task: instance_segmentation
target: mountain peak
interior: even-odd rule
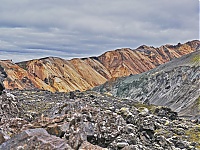
[[[143,45],[139,46],[137,49],[136,47],[137,51],[139,49],[146,49],[155,48],[152,46]]]

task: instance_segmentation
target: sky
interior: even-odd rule
[[[191,40],[199,39],[199,11],[200,5],[198,0],[126,0],[53,0],[0,0],[0,60],[5,59],[11,59],[15,62],[51,56],[60,57],[66,59],[93,56],[97,56],[109,50],[114,50],[118,48],[136,48],[142,45],[146,45],[158,47],[164,44],[171,44],[184,43]]]

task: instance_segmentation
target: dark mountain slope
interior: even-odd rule
[[[196,116],[200,117],[200,109],[199,104],[200,104],[199,100],[200,94],[199,87],[200,89],[200,68],[199,64],[200,60],[200,51],[197,51],[190,54],[184,56],[162,65],[154,69],[144,73],[137,75],[132,75],[127,77],[119,78],[115,81],[106,82],[106,83],[98,87],[94,88],[94,90],[102,92],[110,92],[114,96],[124,98],[129,98],[145,103],[149,104],[153,104],[170,107],[173,111],[179,112],[179,115]]]

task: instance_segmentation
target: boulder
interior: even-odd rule
[[[95,145],[92,144],[86,141],[84,142],[83,142],[79,148],[79,150],[109,150],[107,148],[103,148],[99,146]]]
[[[0,133],[0,143],[1,145],[4,141],[5,142],[4,134],[1,132]]]
[[[155,109],[154,113],[158,116],[162,117],[166,117],[172,120],[173,120],[177,119],[178,115],[177,112],[172,111],[170,108],[164,107],[159,107]]]
[[[32,129],[26,130],[0,145],[0,149],[2,150],[19,149],[27,150],[44,149],[48,150],[57,149],[61,150],[72,149],[67,143],[66,141],[55,136],[51,135],[49,135],[45,129],[41,128],[36,128],[38,129]]]

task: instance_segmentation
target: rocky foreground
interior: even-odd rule
[[[131,99],[121,99],[112,97],[108,93],[100,94],[94,91],[80,92],[79,91],[68,93],[52,93],[47,91],[35,90],[15,90],[10,93],[4,91],[0,97],[0,121],[0,150],[15,150],[56,149],[60,150],[64,149],[87,150],[100,150],[104,149],[119,150],[178,150],[182,149],[189,150],[195,150],[200,148],[200,125],[198,120],[187,120],[179,117],[177,113],[168,108],[141,104]]]

